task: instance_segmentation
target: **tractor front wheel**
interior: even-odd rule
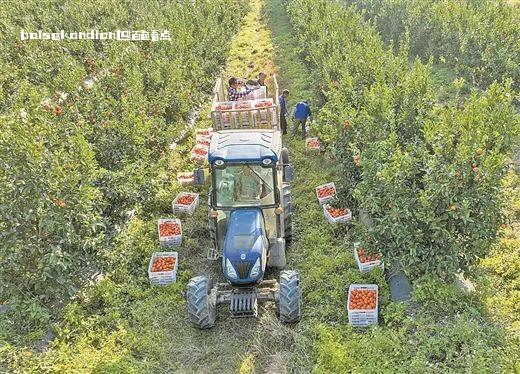
[[[216,317],[216,293],[211,288],[210,282],[207,277],[202,276],[198,276],[191,279],[188,284],[187,293],[187,303],[188,317],[191,323],[201,329],[206,329],[210,328],[214,325]]]
[[[294,323],[299,321],[301,317],[301,297],[299,273],[296,271],[282,271],[280,274],[280,285],[278,305],[278,312],[281,322],[288,323]]]

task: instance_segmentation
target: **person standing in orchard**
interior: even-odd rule
[[[295,135],[298,126],[301,125],[302,129],[302,139],[305,140],[306,136],[306,125],[307,121],[312,115],[310,107],[307,101],[304,100],[297,103],[294,110],[293,115],[293,123],[291,131],[291,139]]]
[[[282,93],[283,94],[279,96],[280,112],[280,125],[282,132],[283,136],[287,134],[287,123],[286,116],[288,115],[287,106],[287,99],[289,95],[289,90],[285,89],[284,89]]]

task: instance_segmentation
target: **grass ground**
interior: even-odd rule
[[[170,211],[171,198],[180,190],[176,185],[158,193],[156,216],[134,218],[107,257],[117,266],[112,274],[81,295],[64,310],[61,323],[57,327],[57,338],[45,355],[23,350],[12,352],[9,364],[12,372],[111,372],[190,373],[381,372],[482,372],[490,362],[500,361],[500,368],[513,367],[519,356],[515,349],[518,337],[518,302],[517,276],[509,266],[497,268],[503,256],[514,256],[518,249],[518,223],[507,229],[503,245],[483,267],[490,273],[485,292],[467,295],[434,279],[426,279],[415,285],[414,301],[419,305],[414,316],[407,315],[405,306],[390,302],[388,289],[382,272],[360,275],[350,251],[358,229],[355,221],[346,232],[327,223],[316,200],[314,186],[334,180],[338,172],[326,153],[319,155],[305,152],[302,140],[283,139],[289,146],[295,173],[292,192],[294,212],[295,240],[288,253],[288,267],[301,271],[303,298],[303,318],[299,324],[288,326],[278,323],[273,304],[260,305],[259,319],[231,320],[225,307],[220,309],[215,327],[208,331],[200,331],[187,324],[184,294],[189,277],[199,274],[220,278],[220,263],[206,260],[206,250],[210,246],[205,206],[207,187],[197,189],[201,194],[201,205],[194,216],[183,220],[184,240],[179,250],[180,266],[178,283],[163,287],[148,287],[145,269],[151,252],[156,251],[156,219]],[[305,98],[315,103],[310,73],[301,56],[283,5],[283,0],[253,0],[250,12],[242,21],[224,73],[252,79],[260,70],[277,74],[280,88],[290,89],[290,104]],[[381,325],[360,334],[348,326],[345,291],[350,283],[378,283],[381,291]],[[186,161],[187,153],[193,144],[193,137],[189,137],[165,157],[169,170],[182,170],[190,166]],[[513,174],[507,186],[513,206],[511,217],[517,223],[519,216],[518,176]],[[506,311],[496,321],[490,321],[489,314],[498,309]],[[196,126],[208,127],[207,107]],[[490,293],[494,286],[504,288],[504,293]]]

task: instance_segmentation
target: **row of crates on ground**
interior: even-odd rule
[[[347,294],[347,305],[349,324],[355,327],[364,327],[369,325],[378,324],[378,286],[374,284],[350,284]],[[352,213],[350,209],[333,207],[329,203],[338,197],[335,183],[331,182],[316,187],[315,189],[318,202],[322,207],[324,215],[327,221],[332,224],[349,222],[352,218]],[[355,242],[353,249],[353,254],[359,270],[364,274],[378,268],[384,271],[384,264],[382,257],[379,253],[372,253],[366,250],[362,247],[360,242]],[[318,138],[306,138],[306,149],[321,151],[325,150]]]
[[[148,272],[150,284],[155,285],[163,285],[176,282],[176,275],[178,267],[178,252],[154,252],[149,263]],[[164,247],[173,247],[182,245],[182,224],[180,219],[176,218],[160,218],[157,223],[158,236],[160,245]],[[199,194],[188,192],[180,192],[172,203],[172,209],[175,214],[183,214],[192,215],[199,204]]]
[[[172,251],[160,251],[152,254],[148,267],[148,273],[150,284],[155,285],[164,285],[176,282],[176,277],[179,259],[178,252]],[[182,224],[180,219],[176,218],[160,218],[157,223],[157,227],[159,242],[162,247],[173,247],[182,245]],[[175,215],[192,215],[200,204],[199,194],[190,192],[180,192],[172,202],[172,210]],[[196,143],[191,152],[191,159],[198,163],[203,163],[207,156],[213,130],[212,128],[196,130]],[[204,177],[201,169],[190,172],[181,172],[177,174],[177,181],[182,186],[186,186],[195,184],[199,184]]]

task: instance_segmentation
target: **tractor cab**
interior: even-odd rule
[[[271,266],[285,267],[285,243],[287,239],[291,240],[292,228],[291,221],[285,218],[289,212],[284,212],[284,204],[283,197],[285,192],[286,208],[290,209],[290,187],[284,174],[290,166],[284,165],[283,158],[287,161],[287,151],[282,148],[280,132],[273,130],[226,130],[215,133],[211,143],[208,158],[210,165],[212,185],[209,196],[210,220],[210,227],[214,231],[212,247],[214,258],[222,256],[230,226],[232,213],[244,209],[257,208],[262,217],[263,234],[269,245],[269,258]]]
[[[221,259],[222,272],[227,283],[219,283],[213,286],[205,276],[194,277],[188,284],[188,318],[198,328],[208,328],[214,325],[216,305],[228,304],[232,317],[249,317],[257,315],[257,302],[272,301],[277,302],[280,319],[285,322],[297,322],[300,318],[300,301],[299,274],[295,271],[280,271],[280,282],[264,279],[267,267],[283,268],[286,264],[286,246],[292,239],[292,210],[290,184],[292,172],[287,149],[282,147],[282,138],[277,126],[279,109],[277,98],[262,101],[262,106],[257,106],[255,102],[237,105],[217,102],[224,95],[220,85],[217,83],[213,106],[214,130],[208,153],[211,182],[208,199],[209,223],[212,245],[207,257],[213,260]]]

